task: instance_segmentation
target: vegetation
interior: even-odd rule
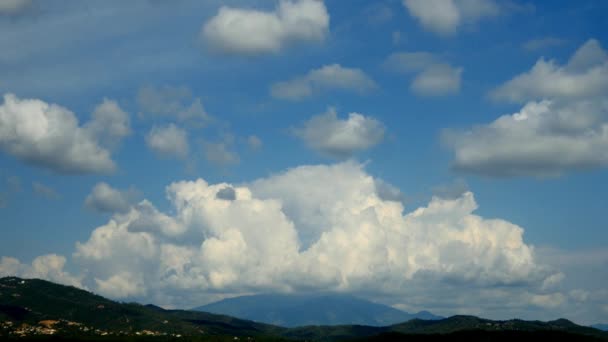
[[[286,328],[197,311],[167,310],[150,305],[145,306],[135,303],[118,303],[77,288],[55,284],[41,280],[28,280],[12,277],[0,279],[0,335],[2,339],[24,338],[36,340],[84,340],[89,341],[112,340],[137,341],[230,341],[234,342],[304,340],[328,341],[343,340],[372,341],[387,340],[428,341],[458,339],[499,341],[520,338],[531,338],[556,341],[569,340],[608,341],[608,333],[593,328],[580,326],[564,319],[548,322],[515,320],[503,321],[486,320],[472,316],[456,316],[439,320],[426,320],[416,319],[400,324],[382,327],[355,325],[329,326],[314,326]]]

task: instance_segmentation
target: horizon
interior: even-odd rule
[[[0,277],[38,278],[85,289],[111,299],[185,309],[243,295],[341,293],[413,313],[424,311],[446,317],[461,314],[499,320],[514,318],[545,321],[562,318],[584,325],[608,323],[608,233],[605,216],[608,181],[608,34],[602,24],[608,9],[606,1],[450,0],[435,2],[420,0],[254,0],[90,2],[83,1],[0,0],[0,119]]]

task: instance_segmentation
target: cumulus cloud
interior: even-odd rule
[[[130,119],[129,114],[122,109],[117,102],[109,99],[104,99],[102,103],[95,108],[92,114],[92,120],[85,125],[85,129],[91,132],[92,136],[96,137],[106,145],[110,146],[114,146],[131,133],[130,124]]]
[[[15,276],[26,278],[35,278],[48,280],[62,284],[84,288],[81,282],[82,277],[75,277],[63,269],[66,263],[66,257],[54,254],[49,254],[37,257],[33,260],[31,265],[21,263],[18,259],[3,256],[0,260],[0,277]]]
[[[16,15],[22,13],[28,9],[31,5],[32,0],[2,0],[0,3],[0,16],[5,15],[10,15],[8,16]]]
[[[539,59],[531,70],[515,77],[499,87],[492,92],[492,97],[498,100],[505,100],[515,102],[523,102],[540,98],[578,99],[605,95],[608,91],[608,55],[597,40],[591,38],[576,51],[565,65],[560,65],[554,60]]]
[[[361,93],[367,92],[377,87],[375,82],[362,70],[355,68],[347,68],[337,64],[331,64],[310,71],[305,75],[286,81],[274,83],[271,87],[270,92],[273,97],[288,100],[299,100],[320,92],[333,89],[351,91]]]
[[[125,190],[116,189],[104,182],[100,182],[95,185],[90,193],[85,200],[85,206],[90,209],[98,212],[117,213],[122,213],[129,210],[134,199],[138,196],[138,192],[132,188]]]
[[[191,90],[186,87],[164,86],[160,87],[150,86],[146,86],[139,89],[136,100],[139,107],[143,115],[152,115],[162,117],[175,118],[180,121],[188,121],[191,125],[194,121],[200,124],[205,124],[213,120],[213,119],[207,112],[203,106],[201,99],[193,96]]]
[[[403,0],[403,4],[411,16],[417,19],[423,28],[436,34],[444,36],[452,35],[456,33],[463,23],[474,23],[485,17],[492,17],[498,15],[501,9],[497,3],[493,0]]]
[[[400,73],[414,73],[415,76],[410,85],[410,90],[419,95],[426,96],[439,96],[453,94],[459,92],[461,85],[461,76],[463,71],[463,67],[454,67],[442,61],[440,57],[432,53],[419,51],[421,52],[397,52],[390,55],[384,63],[384,67],[389,70]]]
[[[330,17],[323,2],[319,0],[281,0],[276,8],[272,11],[264,11],[223,6],[219,9],[218,13],[204,24],[200,32],[201,39],[216,51],[231,54],[243,54],[248,55],[280,52],[287,44],[299,42],[319,42],[324,40],[329,30]]]
[[[565,172],[605,167],[608,163],[608,57],[597,41],[591,39],[577,50],[565,66],[559,66],[553,61],[539,60],[531,70],[512,79],[493,92],[494,98],[525,103],[518,113],[502,116],[489,124],[477,125],[465,131],[447,130],[442,133],[443,142],[455,153],[454,169],[490,176],[506,177],[519,176],[551,177],[560,175]]]
[[[146,136],[145,141],[149,148],[159,155],[165,157],[174,157],[180,159],[185,159],[188,155],[189,151],[188,134],[184,129],[180,128],[174,124],[170,124],[165,126],[156,126],[152,128]]]
[[[206,160],[216,165],[220,166],[224,166],[237,164],[241,161],[238,155],[235,151],[231,150],[232,143],[223,141],[219,142],[203,142],[203,153]]]
[[[39,99],[20,99],[12,94],[4,94],[4,103],[0,107],[0,150],[28,164],[45,168],[55,172],[71,174],[78,173],[105,173],[113,171],[116,167],[108,148],[103,146],[100,128],[109,129],[105,134],[113,134],[115,142],[127,133],[123,129],[128,129],[124,120],[124,113],[113,103],[105,99],[101,106],[97,108],[91,121],[81,127],[74,113],[65,108],[55,104],[49,104]],[[116,111],[112,112],[109,108]]]
[[[366,150],[378,144],[383,140],[385,132],[385,127],[381,122],[371,117],[356,113],[350,113],[347,119],[338,119],[335,109],[330,108],[326,113],[314,116],[300,127],[293,129],[294,135],[301,139],[308,146],[314,150],[326,155],[337,158],[347,158],[358,152]]]
[[[545,49],[553,47],[561,46],[567,43],[567,40],[565,39],[549,36],[550,37],[537,38],[526,41],[522,46],[524,50],[531,51],[536,51]]]
[[[88,270],[83,283],[103,294],[118,298],[144,298],[163,305],[181,306],[208,300],[211,295],[275,291],[300,291],[311,290],[376,293],[417,298],[436,289],[443,290],[464,284],[458,291],[473,292],[499,285],[522,296],[522,307],[529,305],[531,296],[550,294],[539,289],[543,282],[555,273],[536,263],[533,248],[523,242],[523,229],[504,220],[484,218],[474,214],[477,204],[472,193],[467,192],[454,199],[432,198],[431,203],[405,214],[401,202],[382,198],[379,180],[369,175],[359,163],[347,162],[333,165],[302,166],[265,178],[241,185],[222,183],[210,184],[203,180],[175,182],[167,187],[167,195],[174,208],[171,215],[161,213],[147,200],[125,212],[114,215],[107,223],[95,229],[88,240],[78,244],[74,256],[76,262]],[[551,305],[557,298],[535,297],[538,305]],[[441,296],[446,299],[455,294],[448,292]]]

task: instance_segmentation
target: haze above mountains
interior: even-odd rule
[[[376,303],[349,295],[326,293],[324,294],[267,294],[244,296],[226,299],[213,303],[195,308],[194,310],[220,314],[270,324],[291,327],[314,325],[341,325],[352,324],[374,326],[385,326],[399,323],[415,319],[434,320],[444,318],[423,310],[414,314],[402,311],[389,306]]]

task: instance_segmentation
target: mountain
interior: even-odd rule
[[[608,324],[595,324],[590,327],[592,327],[596,329],[602,330],[604,331],[608,331]]]
[[[504,321],[493,321],[471,316],[457,316],[436,320],[413,319],[403,323],[381,327],[357,325],[313,326],[286,328],[203,312],[176,310],[166,310],[157,306],[115,302],[86,291],[41,280],[10,277],[0,279],[0,340],[17,339],[53,340],[126,341],[220,341],[224,342],[253,341],[323,341],[354,340],[362,342],[373,341],[440,341],[449,340],[488,341],[535,340],[568,341],[608,341],[608,333],[589,327],[582,327],[564,319],[549,322],[514,320]]]
[[[424,311],[414,314],[410,314],[391,307],[347,295],[331,294],[313,294],[303,295],[281,294],[263,294],[261,295],[244,296],[226,299],[193,309],[194,310],[226,315],[259,322],[289,327],[293,327],[309,325],[341,325],[352,324],[374,326],[385,326],[402,322],[417,318],[431,320],[443,318]]]

